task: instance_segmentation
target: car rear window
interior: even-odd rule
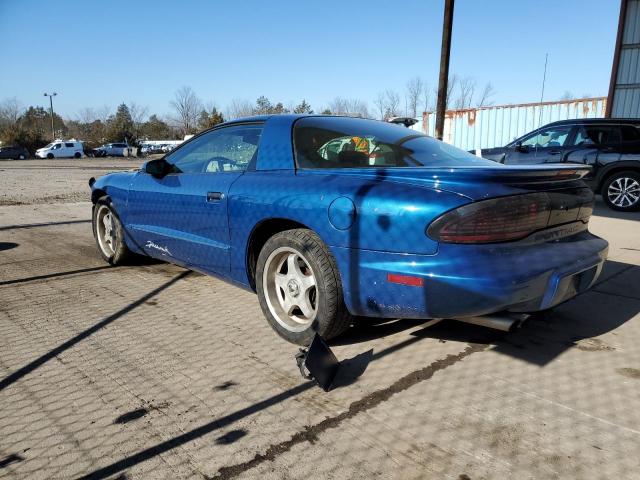
[[[484,165],[489,166],[499,166],[496,162],[479,158],[464,151],[403,126],[378,121],[344,117],[305,117],[295,123],[293,132],[296,161],[299,168],[360,168],[383,167],[428,167]]]

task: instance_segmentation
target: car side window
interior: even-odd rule
[[[582,145],[604,145],[620,143],[620,129],[616,126],[592,125],[583,125],[579,127],[574,139],[573,144],[577,146]]]
[[[556,127],[552,127],[540,130],[535,134],[522,141],[522,145],[534,148],[556,147],[560,147],[564,146],[572,127],[570,126],[560,126]]]
[[[68,147],[72,148],[74,147],[74,143],[65,143],[65,146]]]
[[[622,142],[636,142],[640,141],[640,129],[634,126],[630,125],[622,125],[620,128]]]
[[[165,157],[166,161],[173,166],[173,173],[209,173],[246,170],[251,162],[257,154],[259,142],[263,127],[263,124],[244,124],[220,128],[201,135],[177,149]]]
[[[55,144],[52,148],[53,150],[60,149],[62,145],[60,144]]]

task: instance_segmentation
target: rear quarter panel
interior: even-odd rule
[[[324,174],[320,171],[261,171],[247,172],[232,185],[229,198],[229,217],[231,241],[231,275],[234,280],[247,285],[247,248],[251,234],[258,225],[270,219],[285,219],[297,222],[316,232],[328,247],[339,247],[377,251],[431,255],[437,252],[438,244],[426,236],[426,228],[433,218],[450,209],[468,202],[466,198],[442,191],[381,180],[348,177],[337,174]],[[346,266],[338,265],[341,270]]]

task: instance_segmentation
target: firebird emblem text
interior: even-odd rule
[[[166,254],[170,256],[172,256],[172,255],[167,247],[162,247],[156,244],[150,240],[148,240],[145,246],[147,248],[153,248],[160,251],[164,254]]]

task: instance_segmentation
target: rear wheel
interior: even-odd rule
[[[287,341],[301,345],[308,345],[316,332],[327,339],[334,337],[348,328],[351,322],[351,317],[344,304],[341,280],[334,260],[327,248],[316,234],[306,229],[294,229],[278,233],[269,239],[261,250],[257,263],[256,276],[256,285],[261,307],[269,323],[276,332]]]
[[[74,155],[74,158],[78,159],[81,158],[81,154],[78,152],[77,151]]]
[[[119,265],[125,263],[132,255],[124,240],[124,230],[120,221],[108,197],[102,197],[95,205],[93,209],[93,217],[92,221],[94,237],[102,257],[109,263],[113,265]]]
[[[605,202],[610,208],[620,211],[633,211],[640,208],[640,174],[633,171],[622,171],[614,174],[606,180],[602,188],[602,196]]]

